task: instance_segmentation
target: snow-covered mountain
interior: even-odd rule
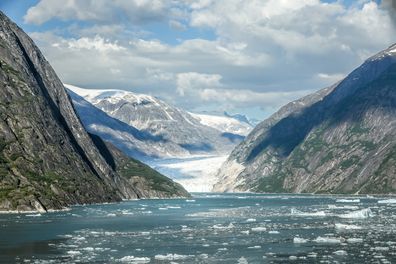
[[[121,90],[101,90],[85,89],[69,85],[65,85],[71,97],[82,122],[88,131],[99,136],[113,144],[130,156],[142,160],[163,173],[188,187],[190,191],[209,191],[213,182],[214,175],[221,164],[218,160],[223,160],[230,152],[244,137],[253,128],[247,124],[228,117],[193,114],[170,105],[154,97]]]
[[[252,127],[255,127],[258,123],[262,122],[260,120],[252,118],[247,117],[246,115],[240,114],[230,114],[226,111],[223,113],[225,117],[233,118],[234,119],[243,123],[245,123]]]
[[[225,133],[229,133],[242,136],[245,136],[252,130],[253,126],[248,123],[240,121],[232,117],[203,114],[190,113],[190,115],[196,119],[203,125],[211,127],[216,129]]]
[[[170,105],[152,96],[134,93],[121,90],[101,90],[85,89],[70,85],[64,86],[70,90],[78,112],[92,133],[100,134],[106,130],[108,141],[119,141],[125,138],[134,145],[133,152],[145,153],[149,156],[162,158],[167,157],[184,157],[193,155],[214,154],[222,154],[229,153],[237,143],[239,143],[253,127],[232,118],[192,114],[179,108]],[[97,124],[99,121],[97,117],[102,115],[87,117],[87,111],[93,112],[93,108],[88,110],[87,102],[99,109],[107,115],[129,126],[128,129],[108,131],[113,128],[104,124],[109,121],[100,120],[101,125]],[[127,137],[124,132],[129,133]],[[113,140],[109,140],[112,135]]]

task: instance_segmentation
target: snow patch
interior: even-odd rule
[[[245,123],[243,123],[233,118],[222,116],[209,115],[205,114],[202,114],[188,113],[195,118],[203,125],[211,127],[216,129],[222,132],[226,132],[239,135],[246,136],[253,128],[253,127]]]

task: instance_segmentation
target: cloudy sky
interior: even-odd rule
[[[396,42],[395,18],[393,10],[396,1],[338,0],[139,0],[0,0],[0,9],[21,26],[36,42],[57,72],[63,82],[87,88],[115,88],[150,94],[191,111],[224,111],[244,113],[251,117],[263,119],[287,102],[329,85],[341,79],[370,56]]]

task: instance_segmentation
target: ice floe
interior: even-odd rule
[[[363,228],[360,226],[355,225],[351,224],[345,224],[339,223],[335,223],[335,227],[336,229],[341,231],[346,230],[359,230]]]
[[[126,256],[120,259],[119,258],[119,262],[129,263],[134,264],[143,264],[148,263],[152,260],[150,258],[146,257],[138,257],[130,256]]]
[[[371,217],[375,216],[374,215],[371,210],[370,208],[366,208],[357,211],[353,211],[348,213],[337,215],[341,218],[356,219],[365,219]]]
[[[326,215],[327,214],[323,211],[309,212],[303,212],[298,210],[294,208],[292,208],[291,211],[291,215],[296,216],[306,217],[307,216],[312,216],[325,217]]]
[[[351,205],[335,206],[337,205],[328,205],[328,209],[342,210],[346,209],[355,210],[359,209],[359,206]]]
[[[396,204],[396,199],[388,199],[384,200],[379,200],[378,203],[381,204]]]
[[[313,241],[317,243],[326,244],[338,244],[342,242],[341,240],[342,240],[341,238],[331,237],[322,237],[320,236],[318,237],[314,240]]]
[[[360,199],[337,199],[336,202],[339,203],[360,203]]]
[[[348,237],[347,242],[352,244],[355,243],[362,243],[363,242],[363,238],[349,238]]]
[[[250,231],[255,232],[264,232],[268,229],[265,227],[254,227],[250,229],[252,230]]]
[[[189,258],[193,258],[196,256],[192,255],[188,255],[172,254],[168,254],[166,255],[155,255],[154,259],[155,258],[157,260],[166,260],[170,261],[177,260],[184,260]]]
[[[294,237],[293,239],[293,243],[298,244],[307,243],[308,241],[308,239],[306,239],[298,237]]]
[[[24,216],[29,217],[39,217],[43,215],[39,213],[35,214],[27,214]]]
[[[348,255],[347,251],[343,250],[338,250],[334,252],[333,253],[333,254],[341,256],[345,256]]]
[[[257,245],[255,246],[249,246],[248,249],[261,249],[261,246]]]

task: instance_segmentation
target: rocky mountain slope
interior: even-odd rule
[[[0,12],[0,120],[0,210],[17,210],[21,211],[59,209],[69,205],[75,204],[118,201],[124,198],[131,198],[146,197],[131,181],[129,176],[125,177],[114,168],[110,166],[99,150],[85,130],[75,112],[72,104],[61,82],[54,71],[30,38],[15,24]],[[180,195],[185,195],[185,191],[179,186],[177,190]],[[118,155],[114,155],[112,159],[116,160]],[[122,162],[123,167],[129,167]]]
[[[218,173],[218,181],[214,187],[215,191],[291,192],[334,193],[396,193],[396,44],[370,58],[340,82],[330,87],[286,105],[268,119],[258,125],[238,147],[231,154]]]
[[[251,127],[234,119],[225,117],[221,121],[229,122],[222,127],[201,122],[208,115],[195,116],[183,110],[168,104],[152,96],[120,90],[103,90],[85,89],[65,84],[72,98],[83,123],[90,132],[100,135],[110,141],[129,155],[140,158],[146,156],[152,158],[161,158],[188,157],[192,155],[213,154],[220,154],[229,153],[244,137],[250,131]],[[121,130],[121,123],[116,126],[120,129],[113,129],[105,123],[114,121],[109,121],[108,116],[118,120],[124,124]],[[103,112],[94,118],[89,118],[95,110],[92,105]]]

